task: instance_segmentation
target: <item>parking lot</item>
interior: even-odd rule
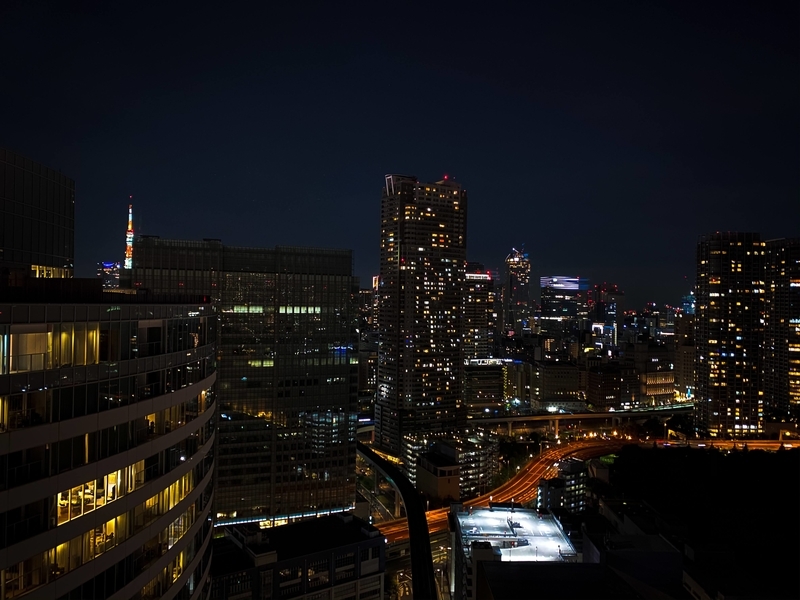
[[[457,515],[462,540],[467,554],[472,541],[488,541],[501,550],[502,561],[556,561],[572,559],[576,554],[569,540],[562,532],[554,518],[549,515],[539,516],[536,511],[520,509],[516,509],[513,513],[506,509],[475,509],[472,513],[464,512]]]

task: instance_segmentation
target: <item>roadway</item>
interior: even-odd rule
[[[402,497],[408,518],[404,520],[406,535],[409,539],[411,566],[414,576],[411,583],[414,597],[434,600],[437,596],[437,592],[430,541],[429,527],[426,521],[426,515],[421,496],[416,489],[397,466],[375,453],[372,449],[361,442],[357,442],[357,451],[373,468],[378,469],[382,476],[395,486]]]
[[[551,422],[557,424],[561,421],[619,420],[628,419],[640,420],[655,416],[663,417],[668,415],[685,413],[693,411],[694,404],[689,403],[677,404],[615,412],[552,413],[529,415],[506,415],[495,417],[484,417],[472,419],[468,422],[473,425],[498,425],[503,424],[507,425],[511,434],[514,423],[535,422]]]
[[[574,456],[585,459],[606,454],[620,449],[626,442],[620,441],[595,440],[597,441],[582,441],[569,444],[558,445],[542,453],[530,461],[510,480],[491,492],[464,502],[464,506],[488,507],[489,502],[505,502],[526,503],[536,498],[538,482],[553,468],[554,463],[568,456]],[[406,519],[400,519],[376,525],[389,543],[405,540],[408,536],[408,528]],[[433,534],[447,529],[449,507],[427,511],[426,515],[429,533]]]
[[[658,446],[679,447],[704,448],[708,449],[715,448],[721,450],[732,450],[734,449],[743,450],[746,446],[748,450],[754,450],[777,451],[782,444],[786,449],[790,449],[794,447],[800,447],[800,440],[785,440],[781,441],[773,440],[759,440],[755,439],[751,440],[744,439],[732,440],[706,439],[691,439],[684,441],[674,440],[670,440],[665,443],[663,439],[654,440]],[[648,442],[641,442],[640,444],[646,446]],[[649,442],[651,446],[653,442]]]

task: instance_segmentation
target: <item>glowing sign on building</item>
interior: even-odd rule
[[[587,289],[588,285],[588,280],[585,279],[581,282],[581,278],[575,277],[554,276],[540,277],[540,284],[542,288],[548,287],[550,288],[570,290],[580,290]]]

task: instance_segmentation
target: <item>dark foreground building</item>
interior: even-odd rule
[[[100,280],[31,280],[21,287],[0,289],[0,598],[30,597],[60,599],[96,598],[188,600],[208,598],[211,544],[215,426],[215,348],[217,319],[208,300],[102,292]]]
[[[274,529],[261,529],[254,524],[225,527],[225,537],[214,540],[213,587],[212,600],[257,600],[301,598],[305,599],[378,600],[384,598],[385,541],[378,529],[349,514],[339,514]]]
[[[215,507],[219,525],[266,520],[271,526],[351,508],[355,501],[355,474],[358,367],[355,300],[359,286],[352,274],[351,251],[288,247],[250,248],[224,246],[219,240],[185,241],[143,236],[134,240],[133,265],[128,285],[161,293],[191,292],[211,295],[220,315],[221,331],[218,348],[219,408],[218,485]]]
[[[73,276],[74,246],[74,218],[75,182],[59,172],[5,149],[0,149],[0,286],[9,283],[13,285],[25,278],[68,278]]]

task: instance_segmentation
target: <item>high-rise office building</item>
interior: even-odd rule
[[[667,345],[657,343],[653,340],[648,340],[626,345],[624,349],[625,358],[628,365],[632,361],[639,377],[640,385],[639,402],[641,406],[658,406],[670,404],[674,397],[675,377],[672,353]]]
[[[766,403],[769,408],[781,411],[800,406],[800,238],[770,240],[766,242],[767,259],[766,264],[767,303],[766,320],[766,338],[764,348],[764,370]]]
[[[466,268],[463,316],[465,322],[463,339],[465,359],[478,358],[487,358],[492,356],[494,349],[495,314],[494,309],[494,283],[492,278],[481,263],[468,263]]]
[[[694,397],[695,381],[695,356],[694,337],[695,315],[681,312],[676,319],[674,353],[674,364],[675,390],[679,399],[686,400]]]
[[[603,284],[595,284],[589,291],[589,316],[594,326],[598,326],[602,333],[604,346],[617,346],[619,342],[619,335],[624,323],[624,291],[620,290],[616,284]]]
[[[376,322],[375,314],[376,310],[375,301],[375,290],[371,288],[367,289],[360,289],[358,292],[358,308],[359,318],[358,327],[360,340],[366,342],[369,340],[370,336],[374,329]]]
[[[97,264],[97,276],[102,282],[103,289],[118,289],[120,284],[120,274],[121,264],[118,262],[101,262]]]
[[[506,270],[503,294],[504,303],[504,321],[506,333],[513,332],[517,335],[521,334],[523,330],[530,329],[532,314],[530,280],[530,262],[528,254],[523,251],[512,248],[511,252],[505,259]]]
[[[218,493],[214,502],[219,525],[260,520],[271,526],[352,507],[355,499],[355,431],[357,415],[358,362],[356,329],[358,320],[356,309],[357,281],[353,276],[351,251],[285,247],[271,249],[226,247],[219,240],[181,241],[142,236],[135,238],[131,286],[162,292],[192,291],[213,296],[221,319],[218,359],[219,402]]]
[[[17,285],[26,278],[68,278],[73,276],[74,246],[74,216],[75,182],[58,172],[8,150],[0,149],[0,285]]]
[[[455,430],[457,425],[456,413],[462,401],[462,385],[464,368],[462,307],[466,258],[467,212],[467,193],[460,185],[446,178],[434,183],[424,183],[412,176],[386,175],[381,210],[381,243],[378,326],[380,339],[378,387],[376,407],[376,443],[389,451],[400,453],[404,434]]]
[[[218,321],[209,302],[185,297],[158,298],[150,295],[103,292],[97,279],[30,280],[0,293],[0,592],[0,598],[75,598],[206,599],[209,595],[215,430],[215,341]]]
[[[618,407],[621,399],[620,390],[621,368],[619,362],[614,362],[596,364],[587,369],[587,387],[586,398],[587,404],[595,410],[602,411]]]
[[[488,358],[478,359],[472,358],[467,360],[465,365],[464,404],[468,419],[475,418],[481,418],[490,415],[494,416],[503,406],[505,398],[506,364],[511,362],[510,359]]]
[[[696,424],[701,433],[714,437],[735,437],[763,433],[764,405],[763,349],[765,337],[765,314],[767,310],[766,259],[766,243],[755,233],[718,232],[700,238],[697,248],[697,272],[695,324],[696,378]]]
[[[696,300],[695,296],[694,291],[690,291],[687,295],[683,296],[681,302],[681,307],[684,314],[690,315],[694,315],[695,313]]]
[[[541,293],[541,307],[540,328],[543,333],[558,337],[577,329],[581,320],[588,318],[588,311],[587,294],[589,283],[588,279],[576,277],[552,276],[540,277]]]

